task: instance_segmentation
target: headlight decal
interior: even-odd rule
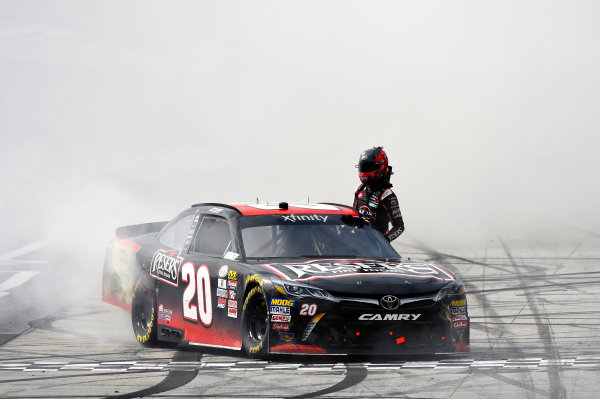
[[[273,277],[272,282],[277,291],[282,292],[286,295],[298,298],[309,297],[328,300],[338,302],[339,300],[325,290],[307,284],[296,282],[288,281],[284,281],[274,278]]]
[[[301,341],[306,341],[316,325],[325,314],[326,313],[321,313],[313,317],[313,318],[308,324],[301,338]]]

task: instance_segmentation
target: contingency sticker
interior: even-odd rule
[[[234,252],[230,252],[230,251],[225,254],[224,258],[230,260],[234,260],[234,261],[238,259],[240,255],[240,254]]]

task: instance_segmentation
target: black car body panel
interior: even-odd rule
[[[268,353],[347,354],[449,352],[469,350],[469,321],[465,292],[461,281],[450,271],[431,263],[402,259],[378,232],[362,223],[352,208],[329,204],[237,204],[199,204],[184,211],[170,222],[119,228],[117,237],[110,243],[105,256],[103,290],[103,300],[131,311],[133,286],[141,284],[155,295],[158,340],[239,350],[245,345],[241,320],[247,295],[255,287],[260,287],[266,303],[265,345]]]

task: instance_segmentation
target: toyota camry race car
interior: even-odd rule
[[[466,297],[462,282],[451,272],[437,265],[420,261],[402,259],[380,233],[363,222],[351,207],[333,204],[282,204],[198,204],[182,212],[170,222],[121,227],[107,249],[104,266],[103,300],[130,311],[134,335],[141,344],[151,346],[160,341],[242,350],[252,357],[263,358],[272,353],[333,354],[362,354],[437,353],[469,350],[469,320]]]

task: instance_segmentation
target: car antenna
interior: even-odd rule
[[[256,197],[256,204],[259,204],[259,199],[260,198]]]

